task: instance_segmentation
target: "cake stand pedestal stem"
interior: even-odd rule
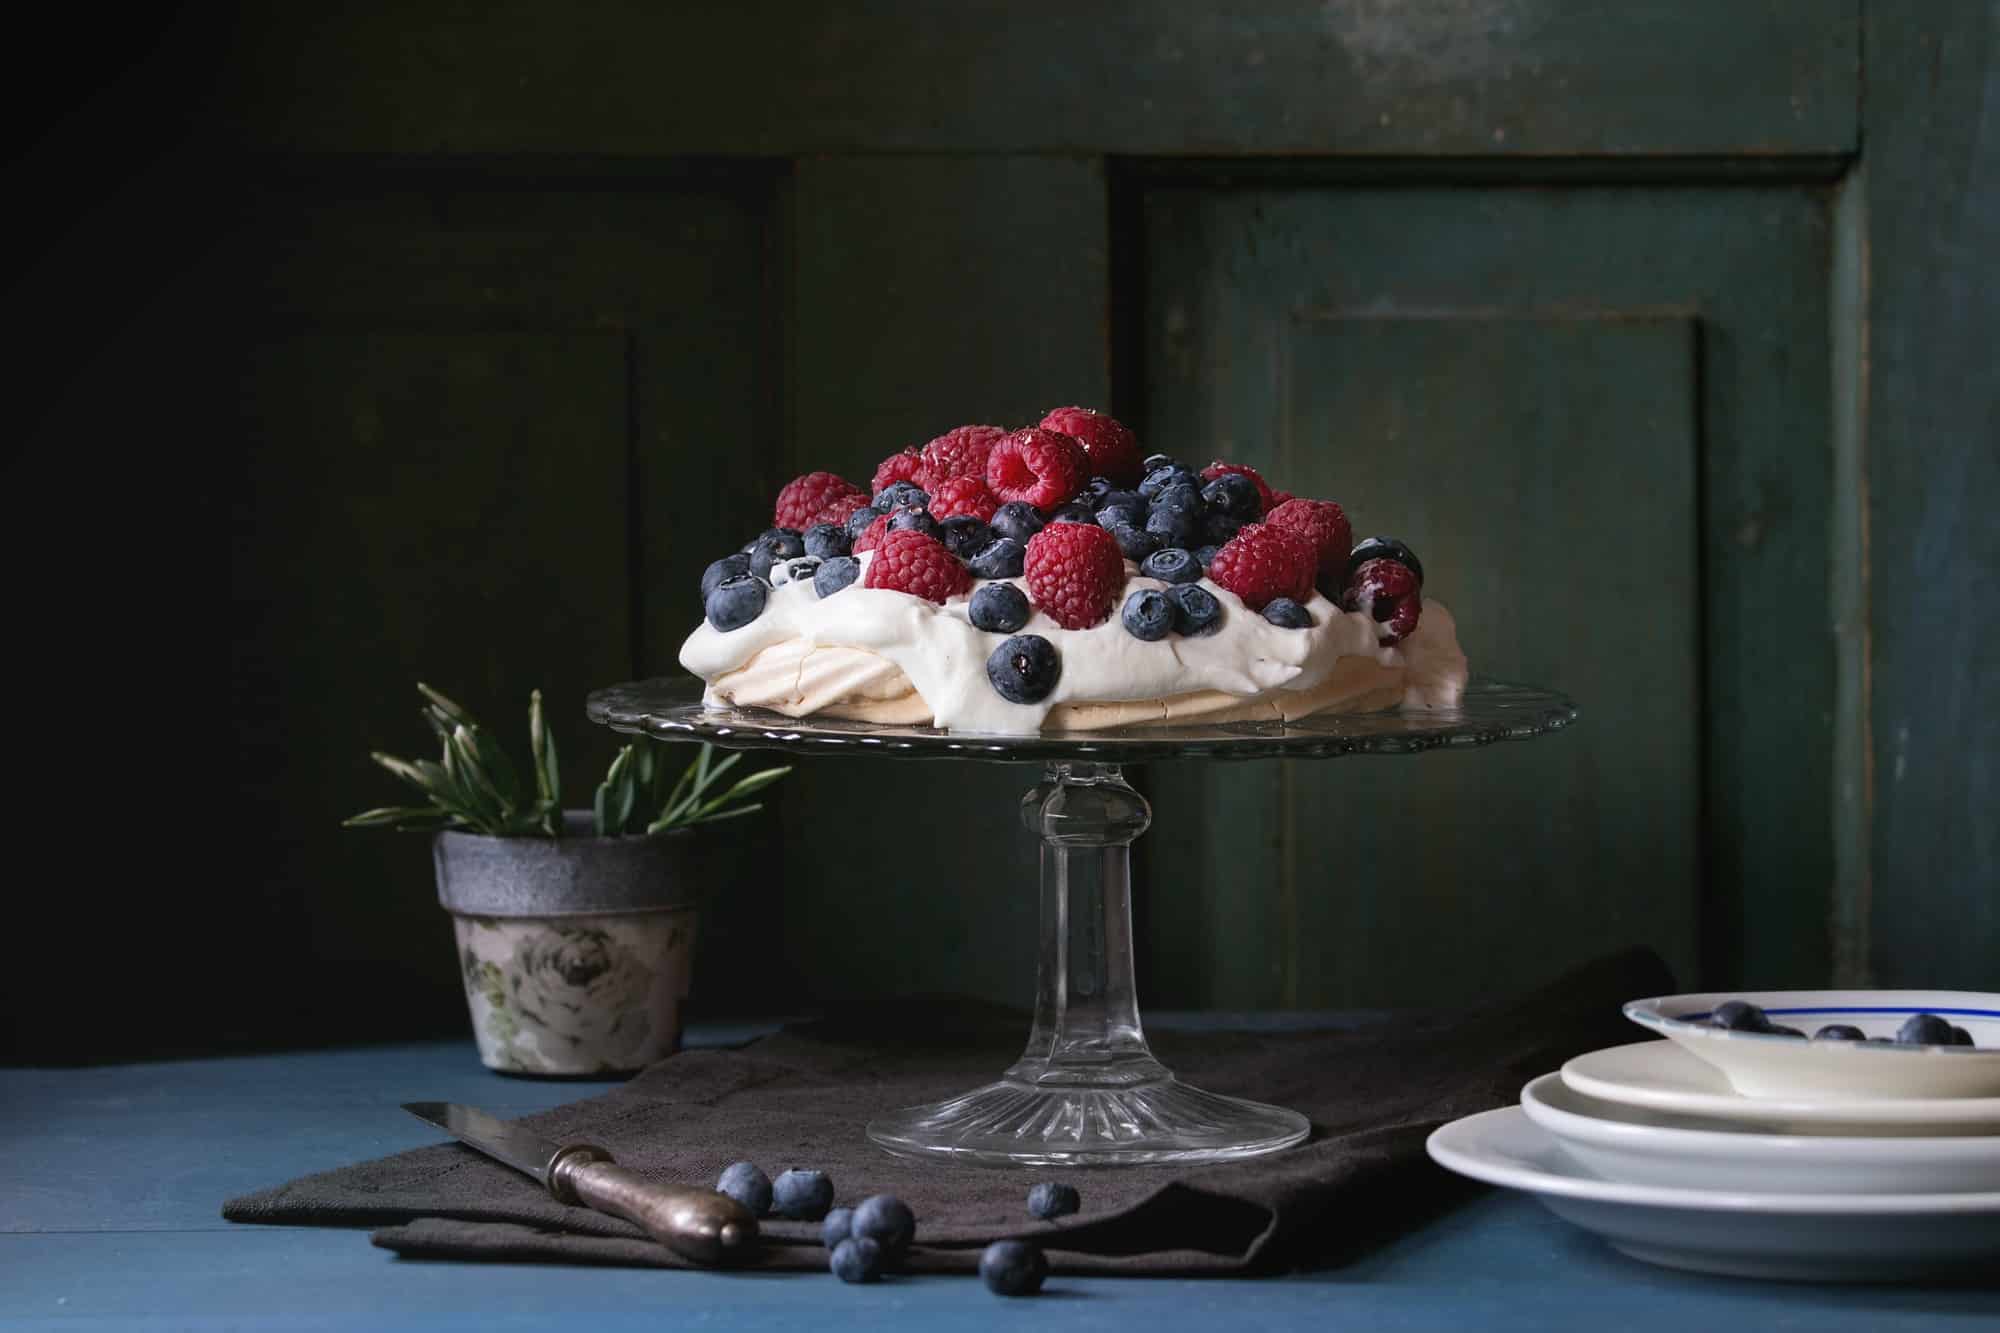
[[[870,1121],[869,1137],[891,1152],[996,1165],[1049,1166],[1220,1160],[1272,1152],[1303,1140],[1310,1128],[1305,1118],[1285,1109],[1202,1091],[1181,1082],[1154,1058],[1146,1043],[1138,1009],[1131,925],[1130,845],[1151,823],[1150,807],[1114,765],[1057,761],[1021,802],[1022,823],[1041,840],[1040,941],[1034,1022],[1022,1057],[996,1082],[939,1103],[907,1108]]]

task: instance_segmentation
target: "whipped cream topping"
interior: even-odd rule
[[[968,621],[969,594],[938,604],[901,592],[862,586],[873,552],[861,554],[864,576],[830,598],[820,599],[808,578],[773,587],[762,615],[748,626],[724,633],[703,621],[685,641],[679,654],[682,666],[711,683],[747,664],[767,649],[786,644],[801,668],[813,647],[859,648],[900,668],[940,729],[1018,735],[1038,733],[1051,710],[1065,704],[1169,698],[1208,690],[1245,698],[1312,689],[1328,678],[1342,658],[1366,658],[1385,668],[1406,668],[1404,706],[1427,707],[1454,705],[1466,675],[1448,612],[1428,602],[1416,632],[1399,645],[1382,645],[1374,622],[1364,613],[1346,613],[1317,593],[1305,607],[1314,623],[1298,630],[1274,626],[1230,592],[1205,578],[1199,581],[1223,606],[1220,629],[1211,635],[1142,641],[1123,629],[1118,610],[1135,589],[1169,587],[1126,562],[1126,582],[1107,621],[1085,630],[1065,630],[1037,608],[1020,632],[1046,637],[1060,655],[1061,674],[1050,696],[1034,704],[1011,703],[992,688],[985,671],[986,658],[1009,636],[977,629]]]

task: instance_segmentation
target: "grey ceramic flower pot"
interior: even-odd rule
[[[434,856],[440,902],[454,919],[460,965],[481,1060],[490,1068],[511,1073],[575,1075],[634,1071],[678,1049],[690,980],[698,894],[714,862],[711,840],[691,831],[654,837],[596,838],[589,812],[567,812],[563,838],[503,838],[453,831],[436,834]]]

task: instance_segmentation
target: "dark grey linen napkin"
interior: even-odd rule
[[[1673,991],[1667,968],[1652,954],[1635,950],[1592,963],[1521,999],[1475,1011],[1394,1018],[1347,1031],[1155,1033],[1154,1051],[1184,1079],[1207,1090],[1277,1103],[1305,1112],[1314,1127],[1305,1144],[1267,1157],[1210,1165],[1019,1171],[897,1159],[872,1146],[861,1128],[880,1111],[940,1099],[992,1080],[1019,1052],[1025,1020],[986,1007],[902,1004],[894,1021],[863,1014],[792,1027],[739,1049],[684,1051],[611,1092],[526,1118],[544,1136],[601,1143],[624,1165],[661,1179],[710,1184],[731,1161],[752,1160],[773,1176],[793,1165],[828,1171],[843,1204],[890,1192],[909,1202],[919,1219],[914,1271],[969,1271],[986,1243],[1008,1236],[1038,1239],[1058,1270],[1188,1275],[1257,1272],[1328,1261],[1377,1241],[1457,1191],[1456,1180],[1426,1160],[1422,1142],[1442,1122],[1514,1101],[1522,1084],[1578,1053],[1638,1036],[1617,1012],[1625,999]],[[443,1144],[313,1175],[225,1203],[223,1217],[241,1222],[382,1227],[373,1242],[409,1257],[685,1266],[625,1221],[557,1203],[533,1181],[457,1144]],[[754,1268],[823,1269],[817,1224],[770,1220]],[[1025,1193],[1034,1180],[1053,1177],[1077,1184],[1082,1213],[1047,1224],[1025,1214]]]

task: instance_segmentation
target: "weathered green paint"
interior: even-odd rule
[[[1826,214],[1817,192],[1789,187],[1433,190],[1208,190],[1171,185],[1144,190],[1146,443],[1193,455],[1273,461],[1277,484],[1375,496],[1355,514],[1359,531],[1422,532],[1446,554],[1428,561],[1434,588],[1476,619],[1467,647],[1477,670],[1521,672],[1578,691],[1586,728],[1519,752],[1294,772],[1295,830],[1345,825],[1343,784],[1470,784],[1469,807],[1497,815],[1540,764],[1583,766],[1591,791],[1639,804],[1566,811],[1562,870],[1512,851],[1536,826],[1523,806],[1511,838],[1498,821],[1478,826],[1498,881],[1545,886],[1533,916],[1542,950],[1488,963],[1534,969],[1549,950],[1581,950],[1616,932],[1648,938],[1684,961],[1698,900],[1710,975],[1817,981],[1827,970],[1829,740],[1833,651],[1826,620],[1829,485]],[[1159,790],[1217,810],[1217,829],[1182,834],[1244,843],[1228,892],[1231,938],[1197,964],[1174,926],[1155,924],[1155,953],[1178,952],[1190,989],[1167,988],[1165,1002],[1367,1002],[1440,974],[1468,990],[1499,979],[1466,963],[1493,922],[1466,905],[1467,852],[1428,815],[1355,834],[1361,848],[1411,840],[1416,864],[1389,890],[1378,877],[1357,898],[1398,894],[1435,910],[1352,906],[1331,940],[1289,930],[1316,897],[1310,867],[1285,848],[1275,777],[1255,792],[1236,777],[1162,769]],[[1548,423],[1565,413],[1612,452],[1673,446],[1698,467],[1699,548],[1633,537],[1655,513],[1620,514],[1664,480],[1631,467],[1604,473],[1566,460]],[[1617,696],[1634,617],[1682,617],[1690,563],[1702,569],[1698,629],[1668,636],[1706,663],[1698,697],[1676,676],[1646,684],[1665,696],[1641,709]],[[1690,318],[1700,325],[1698,348],[1662,400],[1657,355],[1616,350],[1640,329],[1679,328]],[[1674,851],[1581,913],[1591,866],[1626,845]],[[1402,401],[1436,424],[1435,455],[1389,435],[1381,414]],[[1193,887],[1193,853],[1152,860],[1157,912]],[[1574,566],[1541,588],[1510,560],[1565,550]],[[1298,940],[1338,951],[1326,972],[1283,962]],[[1300,332],[1332,314],[1341,337],[1302,355]],[[1689,874],[1687,815],[1701,808],[1702,874]],[[1680,402],[1690,403],[1692,441],[1655,418]],[[1301,386],[1338,396],[1294,420]],[[1560,357],[1584,367],[1568,385],[1552,368]],[[1643,778],[1672,788],[1642,795],[1627,783]],[[1533,779],[1575,791],[1552,770]]]
[[[790,202],[793,242],[790,469],[834,468],[864,483],[881,457],[963,423],[1030,424],[1055,405],[1109,401],[1105,179],[1100,164],[1071,158],[816,158],[799,163]],[[1032,766],[947,763],[908,765],[823,757],[801,763],[786,799],[786,965],[820,997],[948,990],[1031,1004],[1038,853],[1015,815],[1019,797],[1037,778]]]
[[[2000,715],[1991,700],[2000,678],[2000,520],[2000,376],[2000,288],[1994,281],[2000,246],[2000,14],[1993,5],[1959,0],[1933,5],[1871,5],[1868,29],[1865,382],[1872,747],[1872,975],[1884,984],[2000,988]]]
[[[1644,6],[1489,0],[1483,3],[1278,0],[1219,7],[1190,0],[1123,0],[1088,7],[895,0],[858,7],[757,0],[701,8],[630,3],[581,11],[513,0],[460,14],[360,7],[312,17],[278,8],[260,9],[237,35],[226,119],[240,141],[295,150],[404,153],[813,154],[827,152],[1444,155],[1800,154],[1849,152],[1856,143],[1858,32],[1855,0],[1687,0]]]

